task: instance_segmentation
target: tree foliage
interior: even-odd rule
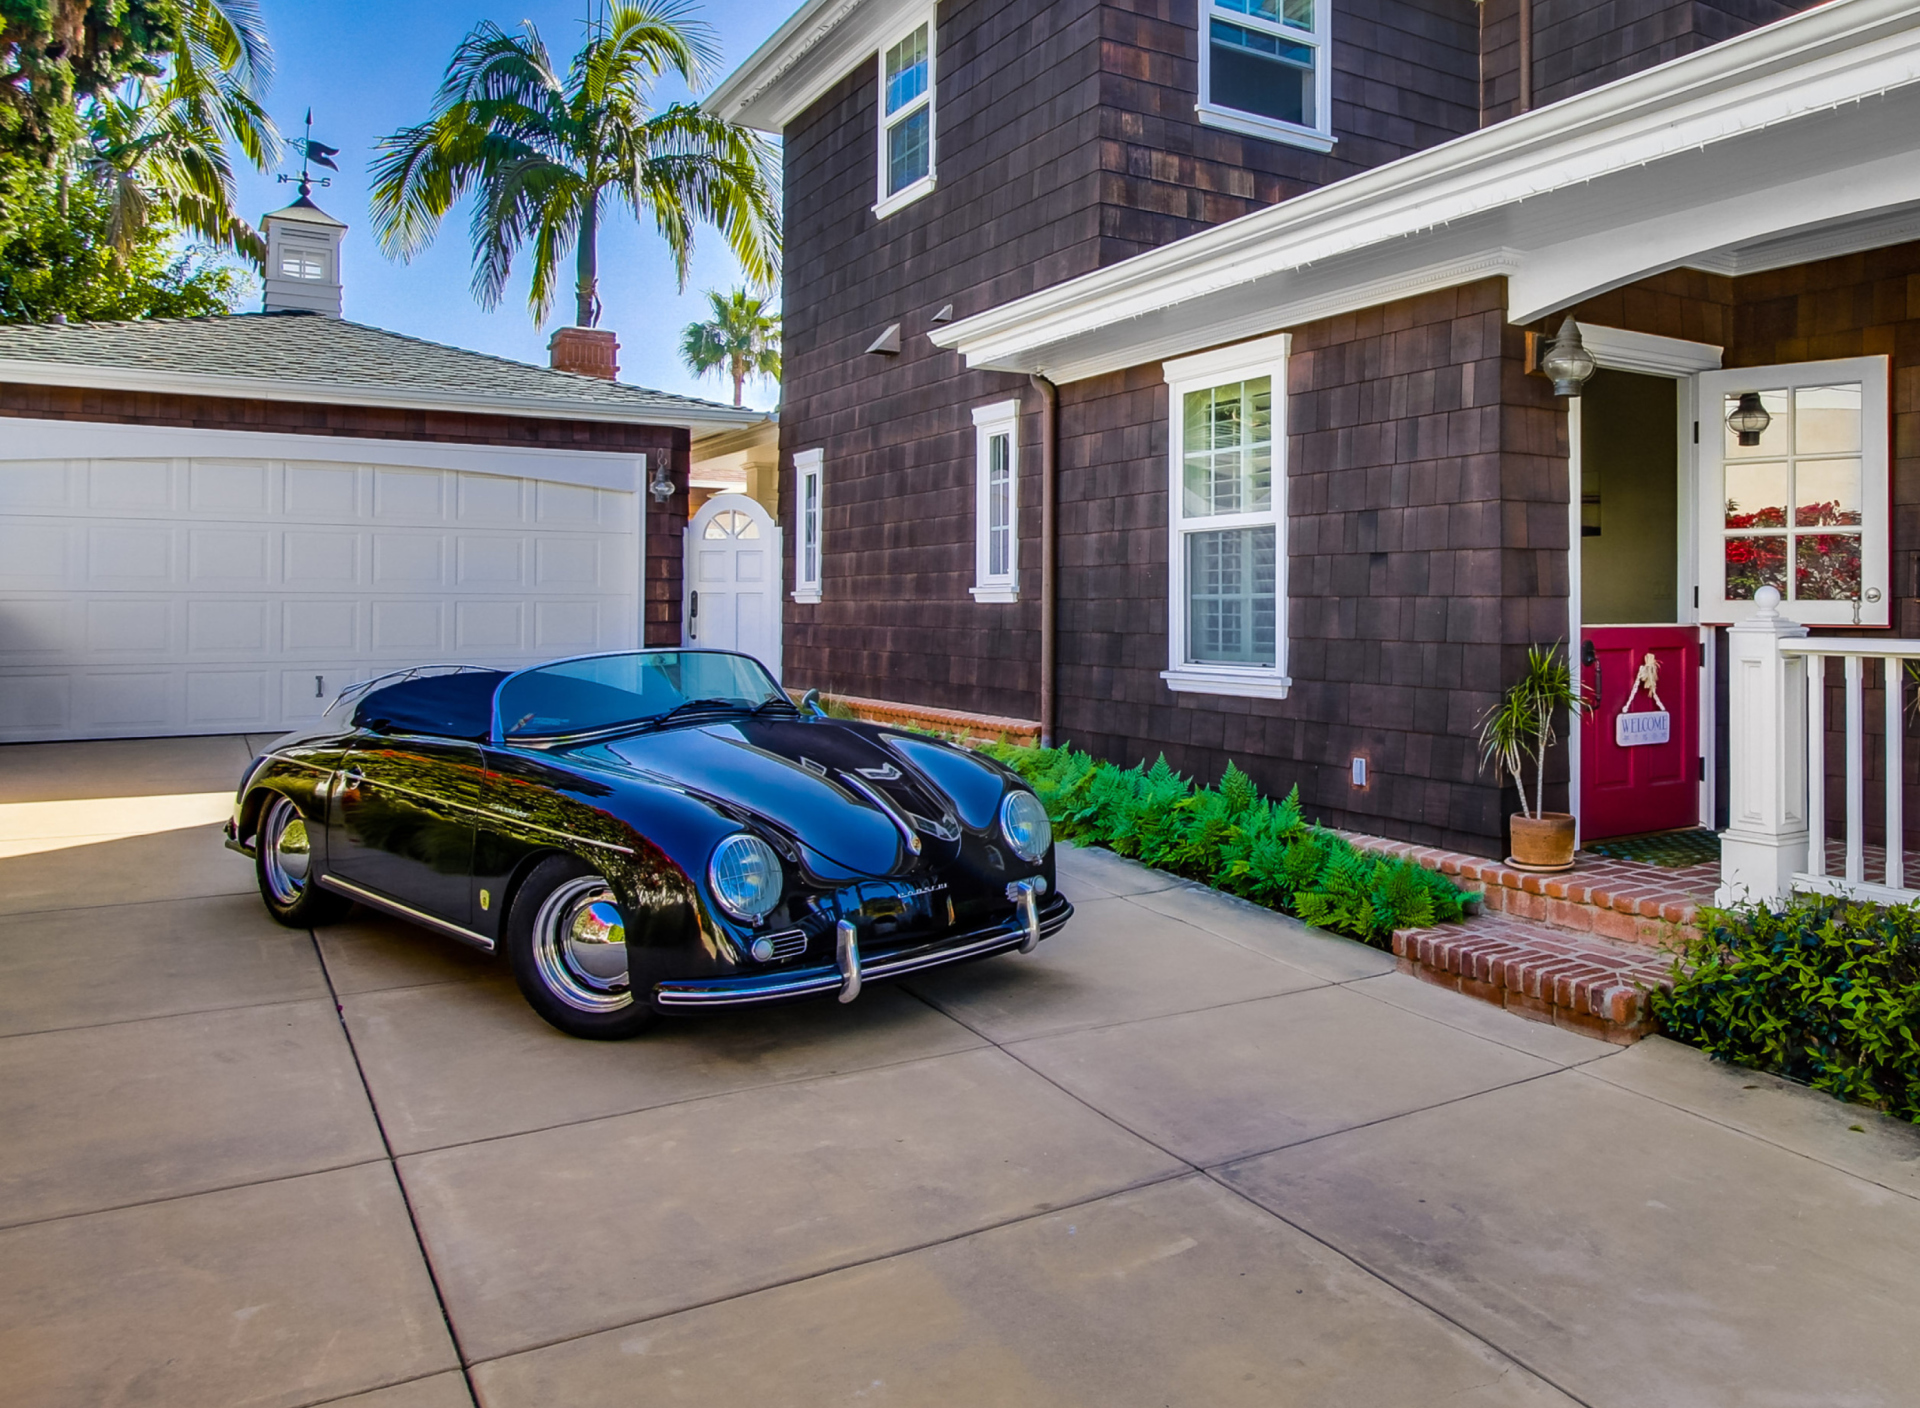
[[[574,253],[576,323],[597,324],[597,226],[609,203],[625,203],[637,220],[651,221],[670,249],[684,288],[697,224],[709,224],[721,234],[753,282],[770,286],[778,268],[778,206],[772,149],[756,134],[683,103],[655,110],[655,87],[666,73],[698,88],[718,58],[710,32],[681,0],[615,3],[562,74],[530,21],[516,34],[484,21],[463,38],[450,63],[428,121],[385,138],[373,167],[375,232],[390,255],[407,260],[429,245],[455,204],[472,196],[473,293],[485,308],[499,305],[515,261],[530,245],[533,265],[528,307],[543,322],[559,289],[564,256]]]
[[[735,407],[743,404],[744,384],[749,376],[760,376],[777,382],[781,374],[781,328],[779,314],[768,310],[766,300],[752,296],[748,290],[738,288],[728,295],[710,290],[707,295],[713,315],[708,321],[692,323],[684,329],[681,347],[683,362],[701,377],[718,370],[731,377]]]
[[[87,183],[66,190],[64,211],[58,177],[37,164],[0,155],[0,322],[46,322],[58,316],[73,321],[199,316],[229,312],[249,293],[250,283],[244,272],[202,250],[187,248],[166,223],[150,221],[115,245],[113,195]]]

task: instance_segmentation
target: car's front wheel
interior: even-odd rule
[[[269,797],[262,810],[255,845],[256,878],[265,906],[276,921],[291,928],[313,928],[343,919],[352,902],[319,886],[313,873],[311,840],[307,822],[291,798],[277,792]]]
[[[550,1024],[571,1036],[615,1041],[636,1035],[652,1023],[656,1014],[643,996],[636,996],[630,984],[623,916],[607,881],[589,866],[573,857],[553,857],[539,864],[518,889],[506,926],[508,953],[518,985],[533,1009]]]

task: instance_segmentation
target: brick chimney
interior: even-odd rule
[[[549,341],[550,364],[554,369],[614,380],[618,372],[617,355],[619,345],[614,331],[604,329],[569,326],[558,329]]]

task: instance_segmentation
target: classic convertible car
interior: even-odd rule
[[[570,658],[511,673],[469,666],[437,666],[382,677],[344,691],[317,726],[281,738],[250,764],[237,793],[227,844],[253,858],[264,904],[280,923],[304,928],[335,921],[356,901],[484,949],[505,948],[522,993],[546,1021],[573,1035],[611,1040],[636,1034],[664,1010],[760,1004],[831,992],[851,1002],[866,982],[1034,946],[1063,927],[1073,909],[1055,890],[1051,827],[1041,803],[1017,776],[986,758],[925,736],[825,717],[811,695],[797,707],[755,659],[721,651],[655,650]]]

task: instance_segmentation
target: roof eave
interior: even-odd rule
[[[1833,0],[1825,5],[1683,58],[1390,163],[930,332],[934,344],[963,353],[969,366],[1046,373],[1050,348],[1205,295],[1407,236],[1605,174],[1848,101],[1920,78],[1920,25],[1909,0]],[[1730,126],[1725,120],[1757,90],[1775,103],[1764,121]],[[1094,363],[1081,361],[1073,369],[1083,376]]]
[[[0,383],[118,390],[292,402],[502,415],[547,419],[584,420],[685,429],[694,434],[750,427],[765,413],[742,409],[682,407],[671,410],[613,406],[603,402],[451,392],[425,392],[408,388],[161,371],[105,365],[0,359]]]
[[[702,101],[703,109],[723,119],[776,135],[877,46],[881,36],[916,11],[932,11],[934,0],[808,0]]]

